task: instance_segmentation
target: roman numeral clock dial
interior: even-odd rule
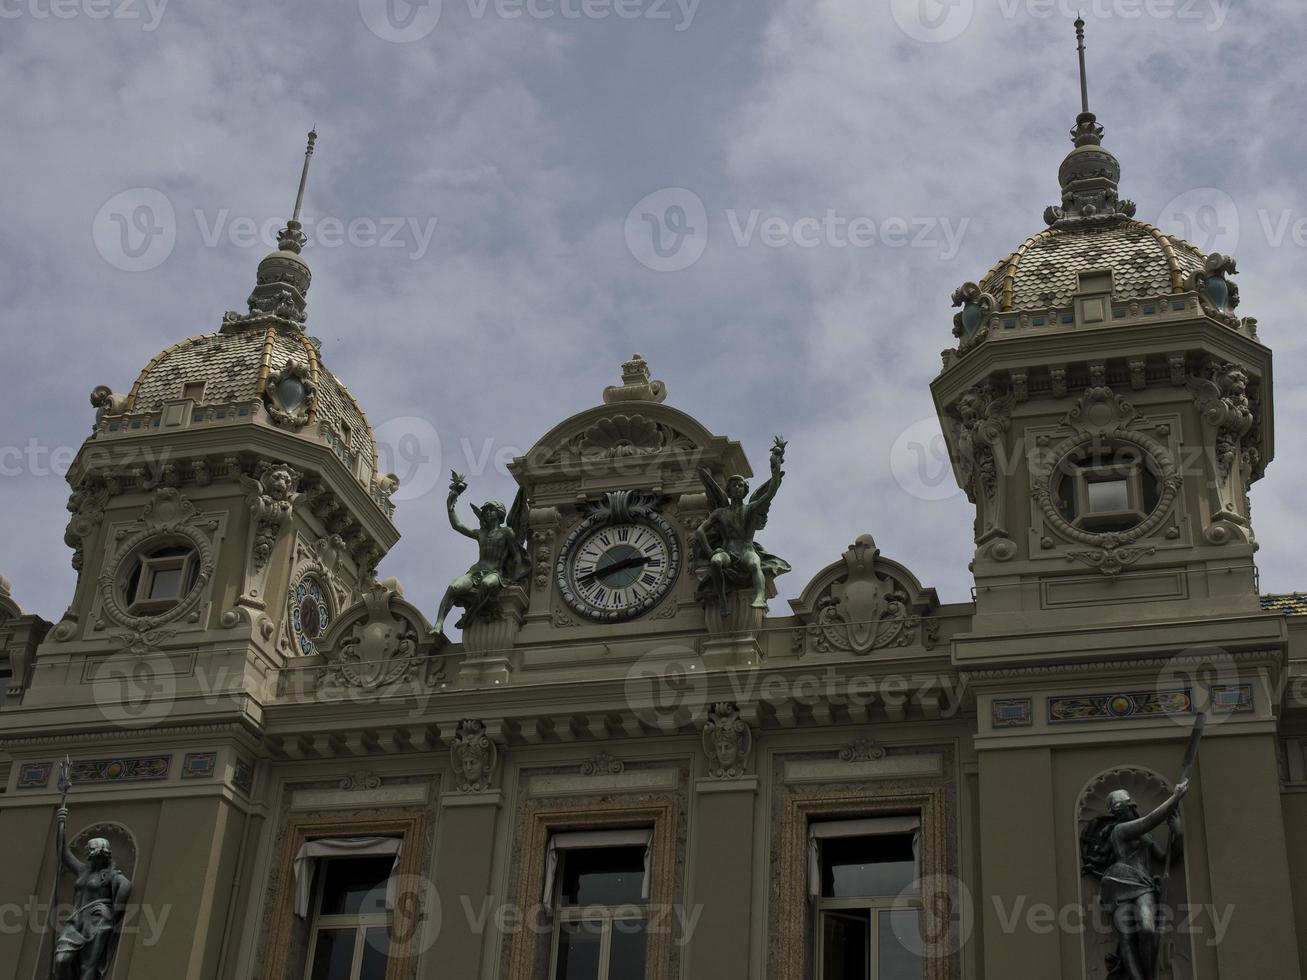
[[[635,618],[653,609],[671,591],[680,570],[680,545],[675,529],[663,516],[651,510],[643,510],[626,520],[614,521],[608,512],[596,513],[582,521],[565,540],[556,570],[559,590],[565,603],[581,616],[596,622],[613,622]]]

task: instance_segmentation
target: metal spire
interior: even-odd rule
[[[1087,75],[1085,51],[1085,22],[1079,13],[1075,25],[1078,44],[1077,48],[1079,59],[1080,79],[1082,102],[1082,113],[1090,113],[1087,80]]]
[[[300,218],[310,163],[318,135],[315,126],[308,134],[307,146],[294,209],[292,217],[280,234],[278,246],[281,250],[299,253],[307,240],[303,233]]]

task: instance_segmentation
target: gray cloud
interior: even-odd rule
[[[436,221],[427,249],[315,244],[305,252],[314,270],[309,329],[377,427],[434,429],[443,452],[409,477],[437,491],[400,504],[401,543],[382,565],[426,609],[470,558],[444,523],[441,474],[506,448],[524,449],[560,419],[595,403],[632,351],[645,353],[677,405],[746,445],[758,465],[774,431],[791,438],[790,481],[772,516],[766,544],[796,565],[781,591],[790,596],[864,530],[951,601],[968,596],[972,508],[957,494],[931,500],[906,492],[892,473],[891,449],[904,430],[934,415],[927,386],[951,337],[948,295],[1039,229],[1078,103],[1069,15],[1041,0],[897,0],[879,5],[802,0],[700,5],[686,30],[660,18],[504,18],[467,0],[446,0],[428,36],[391,44],[370,31],[358,3],[165,4],[153,31],[140,19],[40,18],[40,0],[22,0],[0,33],[2,168],[7,187],[0,284],[6,355],[3,446],[77,447],[91,422],[85,393],[101,382],[123,391],[158,349],[215,326],[223,310],[241,306],[266,245],[233,239],[230,222],[286,217],[304,131],[315,122],[322,134],[307,203],[311,219]],[[1254,493],[1265,589],[1307,587],[1307,563],[1292,532],[1307,455],[1297,420],[1307,396],[1296,370],[1307,343],[1289,325],[1304,299],[1293,222],[1307,217],[1295,164],[1303,156],[1303,126],[1292,125],[1300,13],[1293,0],[1236,5],[1085,3],[1094,101],[1142,218],[1235,237],[1245,306],[1278,356],[1279,459]],[[6,543],[0,561],[23,605],[57,618],[73,587],[61,535],[67,489],[52,468],[26,464],[0,481]],[[663,188],[688,188],[705,205],[707,242],[700,260],[678,273],[646,269],[625,248],[624,225],[636,201]],[[177,215],[176,245],[156,269],[125,273],[102,258],[91,232],[104,202],[132,187],[163,192]],[[733,231],[753,213],[794,231],[833,215],[874,225],[876,243],[854,248],[817,233],[816,244],[737,244]],[[953,251],[927,235],[916,247],[884,241],[893,219],[965,228]],[[493,468],[473,481],[471,497],[511,495],[511,480]]]

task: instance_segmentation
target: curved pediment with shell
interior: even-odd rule
[[[619,402],[595,407],[568,419],[543,436],[527,454],[515,462],[512,467],[519,480],[548,493],[551,484],[561,480],[574,480],[613,475],[637,479],[644,474],[658,474],[653,482],[669,486],[685,483],[686,488],[698,488],[697,466],[708,465],[748,475],[748,464],[738,443],[712,433],[692,416],[666,405],[653,402]]]
[[[318,678],[319,689],[353,692],[380,692],[406,684],[439,685],[445,678],[440,659],[433,656],[435,648],[430,626],[419,609],[405,599],[397,589],[384,584],[377,584],[364,591],[362,601],[344,610],[314,644],[326,666]]]
[[[800,654],[842,653],[863,656],[882,649],[915,646],[932,648],[938,640],[938,597],[933,589],[923,588],[914,575],[903,566],[882,556],[870,534],[863,534],[845,551],[841,560],[829,565],[814,577],[799,598],[790,602],[801,624],[795,631],[795,649]]]

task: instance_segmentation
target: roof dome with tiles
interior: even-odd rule
[[[966,283],[953,294],[954,305],[961,308],[954,319],[954,334],[960,339],[962,353],[986,337],[998,314],[1026,315],[1039,323],[1070,322],[1073,296],[1082,290],[1082,277],[1088,277],[1120,306],[1164,300],[1174,294],[1198,292],[1219,317],[1234,320],[1232,311],[1238,300],[1235,286],[1224,277],[1235,272],[1234,263],[1226,256],[1204,254],[1196,247],[1135,218],[1136,206],[1118,195],[1121,168],[1118,159],[1102,145],[1103,128],[1089,109],[1083,70],[1083,21],[1076,21],[1081,54],[1082,109],[1070,134],[1074,147],[1058,169],[1062,202],[1046,209],[1044,216],[1048,228],[1034,235],[977,281]],[[1002,326],[1012,326],[1017,319],[1003,316]]]
[[[357,401],[321,360],[320,342],[306,333],[306,298],[312,274],[300,254],[306,242],[299,216],[308,164],[317,134],[311,132],[294,216],[280,233],[277,249],[261,260],[245,313],[227,312],[218,331],[193,337],[167,348],[147,364],[126,396],[119,396],[102,387],[92,394],[92,403],[100,409],[97,425],[110,431],[158,426],[163,414],[185,414],[188,426],[246,421],[267,425],[327,445],[387,511],[390,505],[384,499],[388,477],[378,479],[376,442],[371,427]]]

